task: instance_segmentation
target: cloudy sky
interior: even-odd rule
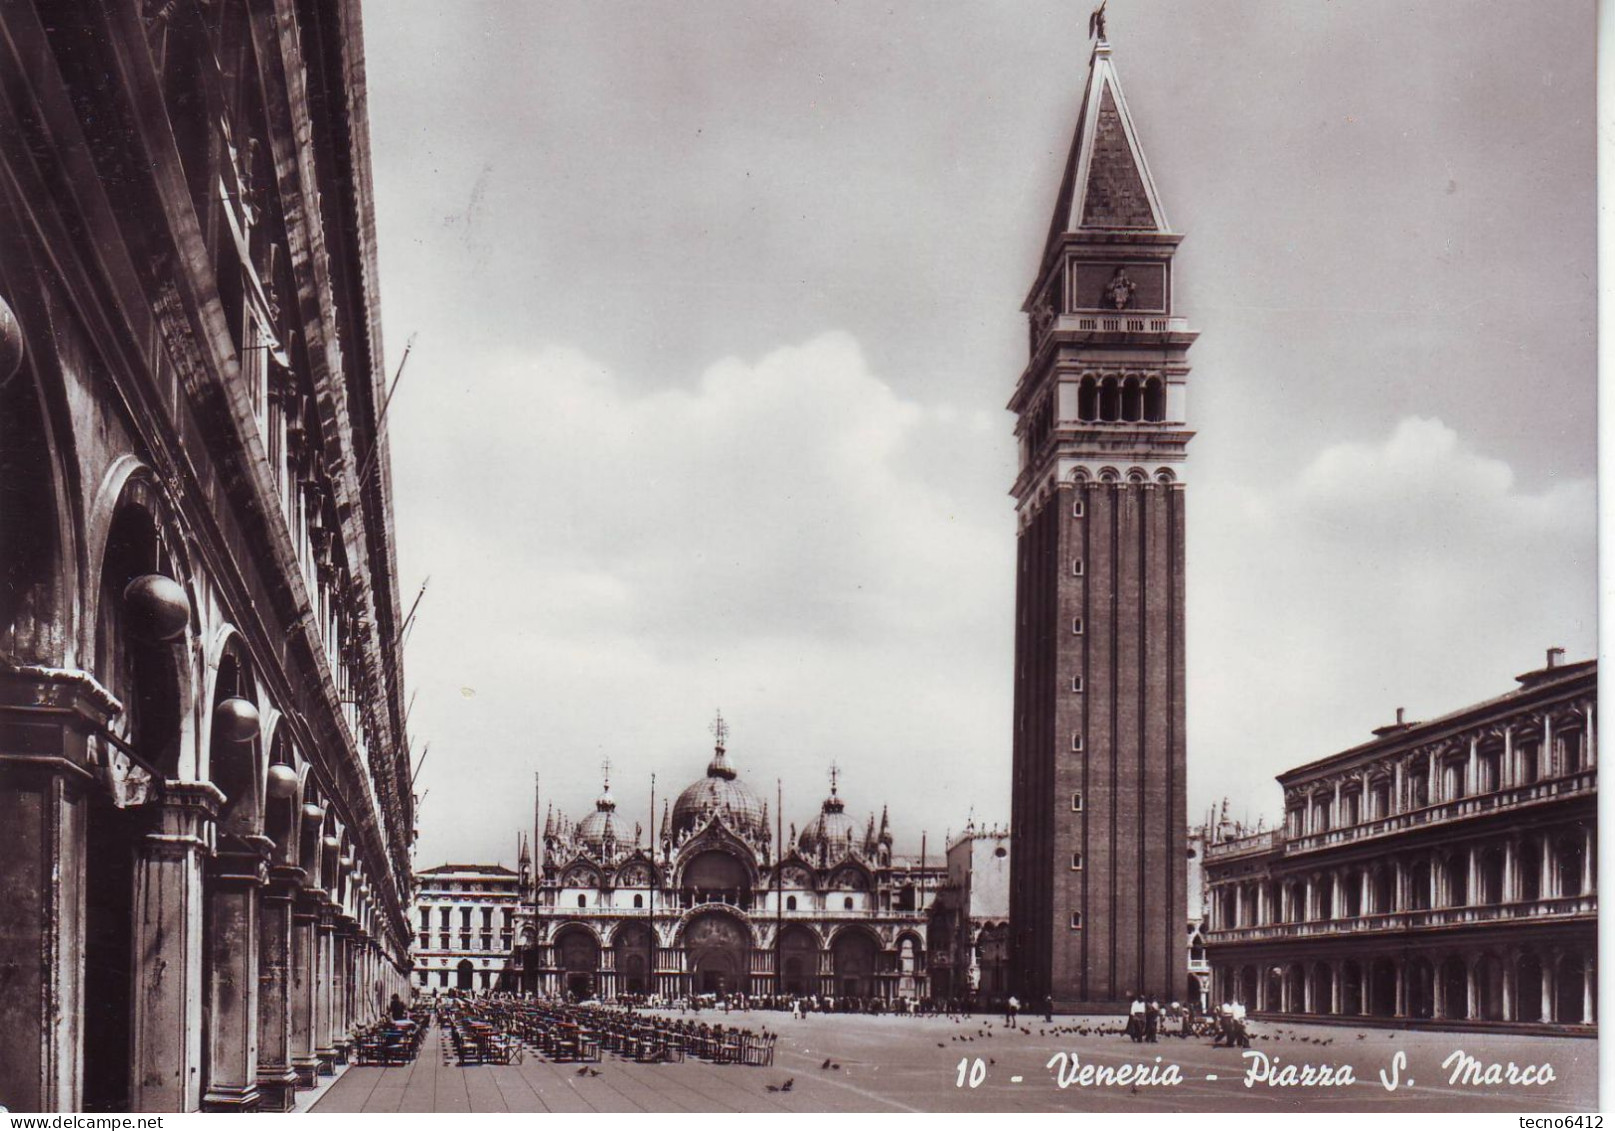
[[[732,723],[732,760],[800,826],[817,810],[834,760],[853,813],[889,804],[901,851],[1008,813],[1014,546],[1012,417],[1002,408],[1025,361],[1024,298],[1041,248],[1087,71],[1086,7],[1063,0],[957,3],[463,3],[371,3],[365,24],[385,321],[391,363],[417,337],[390,421],[403,590],[432,578],[407,650],[416,749],[429,740],[419,861],[512,859],[540,771],[545,802],[583,816],[609,757],[619,806],[633,816],[703,773],[715,707]],[[1177,308],[1203,335],[1190,354],[1189,741],[1191,814],[1229,795],[1235,816],[1277,811],[1276,772],[1363,740],[1400,705],[1425,718],[1508,688],[1552,644],[1588,658],[1595,644],[1593,28],[1588,4],[1118,0],[1109,13],[1116,64],[1170,219],[1180,232]]]

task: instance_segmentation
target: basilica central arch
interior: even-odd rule
[[[561,969],[563,990],[571,997],[582,999],[593,996],[597,987],[600,953],[599,942],[589,929],[577,924],[562,929],[557,935],[554,944],[556,965]]]
[[[738,919],[722,912],[712,911],[694,916],[683,930],[681,942],[686,953],[693,991],[700,994],[724,994],[748,991],[752,944],[749,928]]]
[[[876,965],[880,947],[876,939],[866,930],[855,928],[843,928],[835,937],[831,945],[835,996],[866,998],[876,995]]]

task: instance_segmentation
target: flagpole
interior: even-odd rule
[[[776,778],[776,840],[775,863],[776,925],[774,954],[775,974],[775,997],[780,998],[784,997],[781,942],[783,919],[783,898],[782,861],[785,850],[782,831],[782,778]]]
[[[649,932],[649,948],[647,978],[647,994],[653,992],[656,984],[656,961],[658,949],[655,928],[654,906],[656,886],[656,862],[655,791],[656,775],[652,771],[651,778],[649,821],[647,826],[650,863],[648,874],[648,896],[647,901]]]

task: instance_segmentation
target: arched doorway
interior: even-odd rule
[[[1258,980],[1258,974],[1255,966],[1245,966],[1240,973],[1237,994],[1238,1000],[1249,1008],[1254,1008],[1257,1000]]]
[[[781,991],[786,994],[804,996],[816,993],[819,951],[818,941],[810,930],[801,926],[789,926],[781,934],[777,949]]]
[[[111,524],[102,563],[97,599],[96,674],[126,708],[109,726],[112,732],[165,777],[177,777],[183,724],[183,666],[187,626],[159,626],[139,592],[128,588],[134,579],[154,574],[173,580],[179,575],[175,563],[167,552],[155,516],[159,513],[153,489],[139,479],[131,481]],[[149,821],[144,809],[121,804],[135,799],[105,790],[95,790],[87,801],[84,886],[91,895],[85,904],[83,1014],[83,1109],[87,1112],[131,1110],[133,1095],[133,992],[136,865]],[[100,754],[111,762],[128,764],[124,753],[103,740]]]
[[[1371,967],[1370,990],[1370,1013],[1377,1017],[1393,1017],[1396,1013],[1396,985],[1397,977],[1395,964],[1391,959],[1382,958],[1375,961]]]
[[[1468,976],[1466,964],[1461,956],[1451,955],[1441,964],[1441,979],[1443,999],[1442,1017],[1452,1019],[1468,1019]]]
[[[831,945],[835,995],[853,998],[870,998],[876,996],[876,964],[879,946],[873,936],[861,929],[845,928],[837,934]]]
[[[1340,1005],[1339,1012],[1343,1015],[1358,1015],[1364,1012],[1363,1005],[1363,974],[1361,965],[1356,960],[1347,960],[1342,964],[1340,978]]]
[[[1302,1013],[1306,1011],[1305,971],[1301,964],[1293,963],[1285,970],[1285,990],[1288,1012],[1295,1013]]]
[[[698,854],[683,868],[682,885],[691,905],[709,902],[722,902],[742,908],[750,908],[752,884],[750,871],[742,861],[726,852],[709,849]]]
[[[570,926],[558,933],[554,944],[556,963],[560,967],[563,990],[569,997],[580,1000],[592,997],[596,989],[599,965],[599,942],[588,929],[580,926]]]
[[[1583,868],[1585,852],[1583,842],[1578,838],[1564,838],[1557,842],[1555,849],[1555,859],[1557,871],[1558,891],[1562,897],[1574,897],[1582,894]]]
[[[613,944],[618,994],[648,994],[652,988],[651,975],[653,959],[651,930],[645,923],[628,923],[617,931]]]
[[[1571,949],[1560,955],[1555,972],[1555,1021],[1565,1023],[1578,1023],[1586,1020],[1584,986],[1585,972],[1585,960],[1581,950]]]
[[[1482,955],[1475,967],[1475,979],[1477,991],[1477,1018],[1486,1020],[1501,1021],[1504,1015],[1503,964],[1493,955]]]
[[[1406,970],[1406,993],[1409,1017],[1427,1019],[1434,1016],[1434,969],[1428,958],[1420,956],[1408,960]]]
[[[921,967],[921,949],[918,941],[912,934],[905,934],[899,939],[897,956],[898,962],[898,978],[897,991],[899,998],[912,999],[918,995],[918,978]]]
[[[1311,973],[1312,997],[1310,1012],[1324,1014],[1333,1012],[1333,971],[1326,962],[1315,962]]]
[[[472,991],[474,987],[474,968],[471,959],[461,959],[456,966],[456,989],[463,991]]]
[[[708,912],[697,916],[686,925],[682,939],[695,993],[720,995],[749,992],[749,983],[751,941],[748,928],[734,917],[718,912]]]
[[[1265,1000],[1261,1006],[1265,1011],[1278,1012],[1282,1010],[1283,996],[1283,972],[1282,968],[1274,966],[1267,968],[1265,975]]]
[[[1517,1020],[1526,1022],[1542,1020],[1542,967],[1539,957],[1534,951],[1526,950],[1520,954],[1516,962],[1515,991],[1515,1010],[1514,1015]]]

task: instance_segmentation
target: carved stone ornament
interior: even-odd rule
[[[1131,302],[1136,291],[1136,286],[1128,276],[1123,268],[1118,267],[1105,288],[1104,294],[1108,302],[1117,310],[1125,309]]]

